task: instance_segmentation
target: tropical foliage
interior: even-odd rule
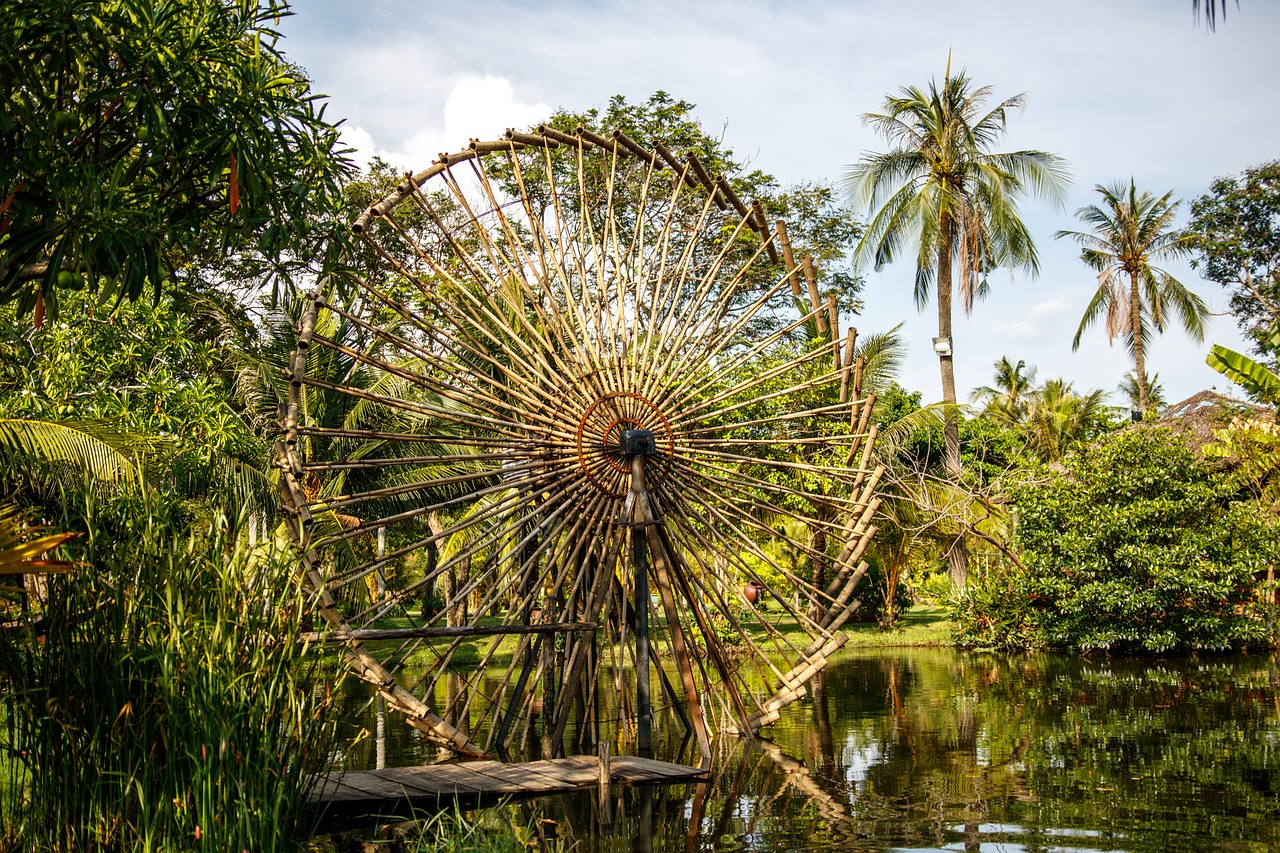
[[[0,5],[0,81],[6,94],[0,112],[0,303],[13,303],[38,326],[46,312],[56,313],[61,294],[82,288],[132,300],[148,290],[157,295],[171,281],[191,287],[233,258],[238,268],[232,277],[271,287],[335,266],[344,242],[333,204],[350,165],[338,152],[337,132],[302,73],[282,55],[273,23],[289,11],[283,0],[194,0],[178,3],[141,3],[127,0],[15,0]]]
[[[1018,520],[1015,541],[1026,567],[1001,567],[981,578],[956,610],[962,644],[1008,648],[1054,648],[1162,652],[1177,648],[1220,649],[1267,640],[1269,622],[1256,613],[1255,574],[1280,559],[1280,533],[1274,516],[1263,516],[1239,501],[1228,479],[1214,472],[1183,440],[1165,429],[1147,427],[1116,431],[1082,454],[1067,458],[1064,471],[1046,470],[1026,479],[1013,495]]]
[[[296,639],[309,604],[294,580],[291,556],[280,550],[249,552],[236,524],[218,516],[208,527],[181,534],[151,499],[137,501],[129,528],[106,531],[91,523],[75,552],[87,570],[51,579],[44,621],[28,629],[9,626],[0,635],[6,747],[0,755],[0,806],[6,846],[26,850],[146,850],[150,849],[293,850],[298,832],[307,827],[306,796],[325,760],[334,728],[325,697],[307,688],[316,661]]]
[[[1226,177],[1215,179],[1207,192],[1191,203],[1191,220],[1188,226],[1195,252],[1192,264],[1202,276],[1221,285],[1231,293],[1231,312],[1259,355],[1275,358],[1278,352],[1271,340],[1273,331],[1280,322],[1280,159],[1246,169],[1240,178]]]
[[[1201,298],[1155,263],[1188,256],[1191,244],[1189,236],[1173,227],[1179,202],[1172,199],[1172,190],[1157,198],[1148,191],[1139,192],[1133,179],[1126,185],[1122,182],[1094,188],[1103,197],[1103,205],[1089,205],[1077,211],[1077,217],[1092,228],[1088,232],[1060,230],[1055,236],[1072,238],[1082,246],[1081,260],[1098,273],[1097,288],[1083,315],[1072,342],[1073,349],[1078,349],[1085,330],[1102,319],[1110,343],[1120,337],[1134,359],[1140,409],[1144,414],[1152,409],[1147,375],[1146,351],[1151,334],[1163,332],[1171,317],[1175,317],[1194,340],[1202,341],[1209,310]]]

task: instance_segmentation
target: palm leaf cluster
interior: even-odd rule
[[[1058,231],[1057,238],[1069,237],[1081,245],[1081,260],[1098,273],[1095,293],[1087,306],[1071,343],[1078,350],[1085,330],[1101,321],[1110,343],[1120,337],[1134,360],[1141,409],[1144,413],[1152,407],[1146,373],[1146,349],[1153,333],[1161,333],[1174,318],[1196,342],[1202,341],[1209,312],[1203,300],[1156,263],[1185,257],[1192,249],[1192,237],[1174,227],[1178,204],[1170,191],[1158,197],[1145,190],[1140,192],[1132,180],[1095,188],[1104,202],[1081,208],[1076,214],[1090,231]]]

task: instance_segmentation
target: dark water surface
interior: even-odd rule
[[[533,817],[555,820],[558,834],[580,851],[699,851],[884,850],[1069,851],[1280,850],[1280,675],[1274,655],[1141,660],[1042,656],[975,655],[937,649],[853,652],[832,661],[806,698],[788,707],[764,739],[750,742],[727,736],[717,739],[709,783],[615,790],[607,815],[591,792],[532,801],[520,806]],[[407,726],[388,714],[380,747],[386,767],[420,763],[434,756]],[[364,724],[372,733],[346,755],[350,767],[374,766],[379,746],[374,709],[366,706]],[[655,757],[697,764],[698,756],[668,743]]]

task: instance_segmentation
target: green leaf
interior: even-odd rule
[[[1264,365],[1247,356],[1215,344],[1206,359],[1207,364],[1260,399],[1273,403],[1280,401],[1280,377]]]

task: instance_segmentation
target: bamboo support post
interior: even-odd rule
[[[788,237],[784,219],[777,219],[776,224],[776,231],[782,255],[790,283],[793,297],[800,297],[802,292],[797,271],[797,265],[793,253],[792,247]]]
[[[770,231],[766,220],[762,203],[760,199],[753,199],[751,206],[755,230],[757,230],[765,244],[765,248],[771,262],[776,264],[779,260],[779,253],[773,242],[773,235]]]
[[[838,300],[835,293],[827,293],[827,307],[833,359],[833,370],[838,371],[842,369],[842,341],[839,329],[839,317]]]
[[[691,657],[680,622],[670,577],[670,569],[662,544],[657,538],[657,532],[650,529],[645,534],[652,537],[651,548],[657,558],[654,562],[655,574],[658,582],[659,594],[667,623],[666,627],[674,648],[677,665],[684,686],[687,710],[701,754],[705,757],[711,754],[710,740],[704,718],[700,695],[696,685],[690,663]],[[655,520],[651,511],[645,511],[643,517],[650,527]]]
[[[638,747],[642,753],[652,750],[652,726],[653,718],[650,691],[649,616],[648,542],[644,526],[648,521],[636,512],[636,507],[645,501],[644,455],[638,454],[631,458],[631,493],[628,498],[633,504],[631,535],[631,550],[634,579],[633,599],[637,617],[635,650],[637,707],[636,711]]]
[[[801,264],[810,300],[811,310],[821,312],[823,306],[812,264],[811,257],[806,253],[801,259]],[[827,317],[818,312],[815,316],[818,332],[822,336],[827,335],[829,330]]]
[[[728,210],[728,203],[718,191],[718,186],[712,179],[695,153],[691,151],[686,154],[686,159],[694,175],[711,196],[719,209]]]
[[[598,781],[597,800],[601,823],[606,826],[611,823],[610,804],[611,796],[611,744],[606,740],[602,740],[597,743],[598,765]]]

